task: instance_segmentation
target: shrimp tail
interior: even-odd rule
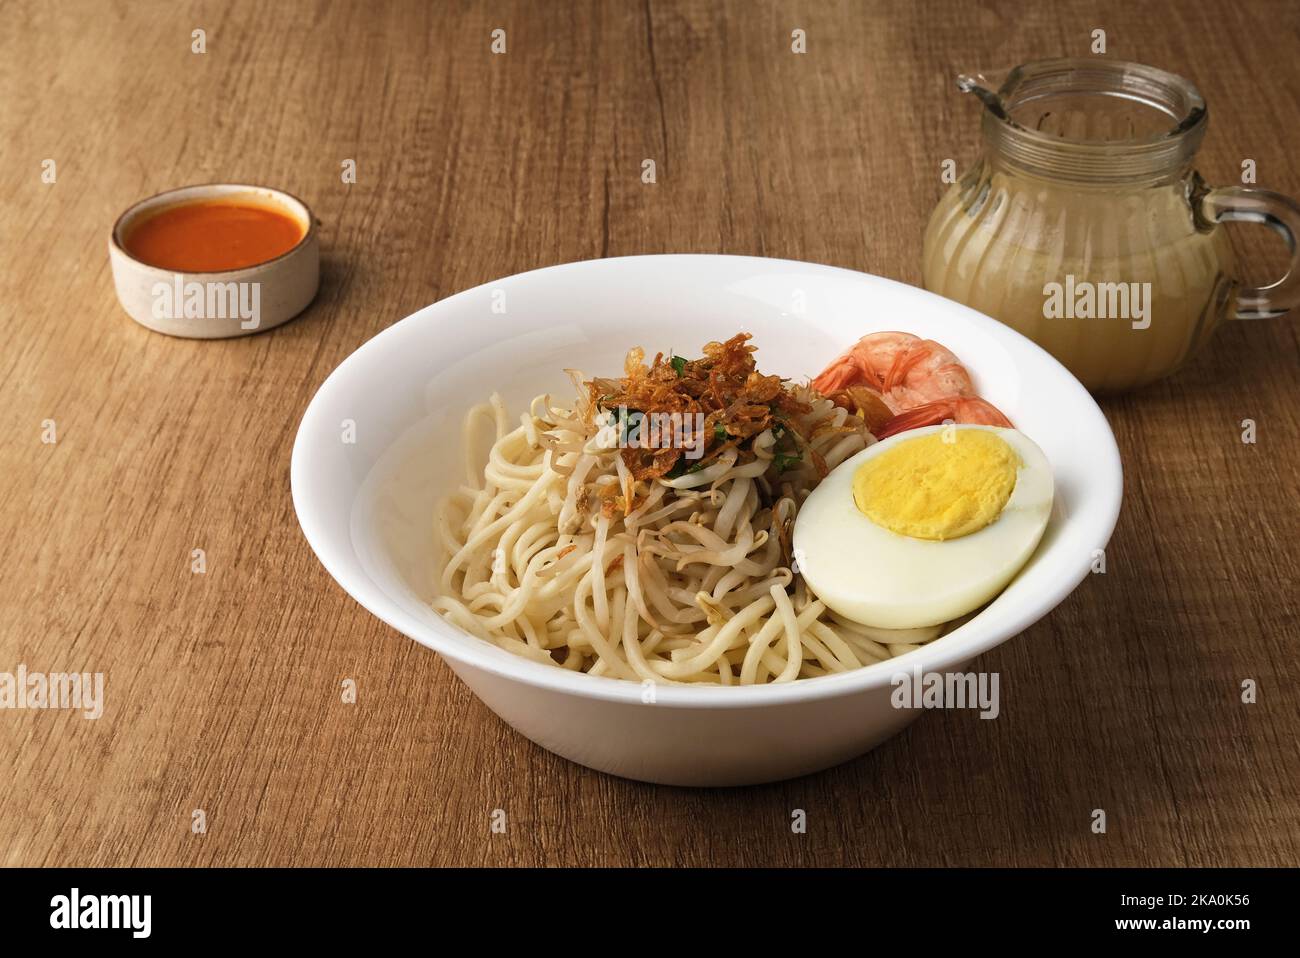
[[[854,352],[850,350],[836,359],[811,382],[811,387],[824,396],[839,392],[849,387],[861,384],[864,380],[864,372],[860,365]]]
[[[935,401],[917,406],[900,413],[886,422],[874,433],[877,439],[881,440],[905,431],[948,422],[983,425],[1012,428],[1012,423],[1002,412],[985,400],[975,397],[968,397]]]

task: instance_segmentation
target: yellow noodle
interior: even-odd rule
[[[788,566],[782,553],[782,533],[820,477],[809,461],[777,474],[771,466],[775,438],[769,431],[754,438],[752,455],[741,457],[731,448],[701,470],[672,479],[634,483],[617,448],[605,445],[616,431],[585,423],[577,410],[551,407],[549,396],[537,397],[514,429],[500,396],[468,413],[462,432],[468,481],[440,503],[433,525],[442,551],[433,609],[470,634],[532,660],[571,670],[641,682],[740,685],[786,681],[850,670],[914,649],[938,632],[872,630],[832,615]],[[874,441],[858,420],[814,393],[799,391],[812,410],[799,424],[805,436],[821,425],[853,429],[818,436],[809,443],[832,468]],[[630,489],[635,497],[630,514],[603,508],[610,493],[622,498]],[[492,423],[496,439],[483,455],[474,444],[485,420]]]

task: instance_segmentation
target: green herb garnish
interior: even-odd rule
[[[689,460],[682,456],[666,474],[666,478],[673,479],[698,472],[705,467],[704,461],[697,461],[688,465]]]

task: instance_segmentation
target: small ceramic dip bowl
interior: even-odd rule
[[[272,328],[298,315],[312,300],[319,289],[319,245],[315,221],[308,207],[292,195],[270,188],[235,184],[210,184],[180,188],[157,194],[130,207],[117,219],[109,239],[109,253],[117,295],[126,313],[145,327],[173,336],[204,339],[242,336]]]

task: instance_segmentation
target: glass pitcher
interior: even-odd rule
[[[960,75],[957,86],[983,101],[983,157],[946,192],[931,217],[924,237],[924,287],[1003,321],[1048,349],[1092,391],[1115,392],[1138,387],[1170,374],[1204,344],[1221,320],[1275,317],[1300,302],[1299,205],[1278,193],[1244,187],[1208,188],[1192,166],[1207,125],[1206,105],[1191,82],[1159,69],[1122,61],[1080,58],[1033,62],[999,75]],[[1234,257],[1221,223],[1232,220],[1265,223],[1284,235],[1292,254],[1288,274],[1268,287],[1248,287],[1234,279]]]

